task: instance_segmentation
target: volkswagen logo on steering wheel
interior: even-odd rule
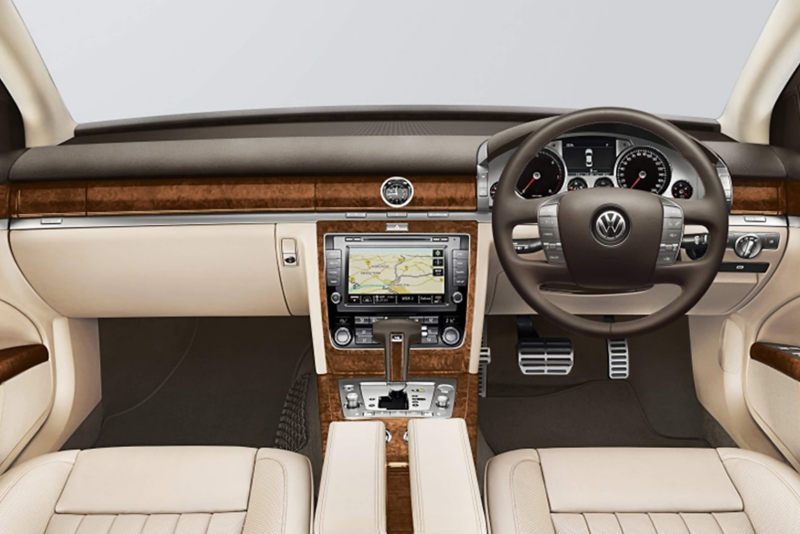
[[[620,244],[627,237],[629,230],[628,224],[624,216],[618,211],[611,208],[600,213],[596,218],[594,224],[594,234],[597,240],[603,245],[612,246]]]

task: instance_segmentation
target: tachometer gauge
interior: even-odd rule
[[[679,180],[674,183],[671,190],[673,198],[688,199],[692,197],[693,193],[693,189],[692,185],[688,182],[683,180]]]
[[[606,177],[599,177],[594,183],[593,187],[597,188],[600,187],[614,187],[614,183],[613,182],[610,178]]]
[[[671,171],[669,164],[665,156],[658,151],[650,147],[638,147],[629,150],[622,155],[617,164],[617,181],[620,187],[648,191],[660,195],[665,191],[670,181]]]
[[[574,178],[569,181],[567,189],[568,188],[569,191],[573,191],[577,190],[586,189],[588,186],[586,181],[582,178]]]
[[[544,148],[528,165],[516,185],[517,192],[524,198],[536,198],[553,195],[561,189],[564,183],[565,175],[565,167],[559,156],[550,150]]]

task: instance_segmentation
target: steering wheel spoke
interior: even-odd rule
[[[571,283],[572,279],[566,264],[554,264],[541,260],[530,260],[517,256],[513,261],[515,266],[522,275],[522,283],[527,286],[537,288],[543,284],[552,283]]]
[[[680,262],[670,265],[657,265],[650,281],[654,284],[670,284],[677,285],[681,287],[687,287],[705,271],[709,268],[708,264],[703,259],[696,261]]]
[[[717,226],[718,220],[716,209],[716,203],[712,200],[707,198],[693,200],[677,199],[669,199],[682,208],[684,220],[684,224],[691,224],[704,226],[710,230]]]

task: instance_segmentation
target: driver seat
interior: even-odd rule
[[[800,475],[789,466],[765,455],[740,449],[565,448],[511,451],[492,458],[487,465],[485,481],[486,509],[491,532],[498,534],[738,534],[800,533]]]

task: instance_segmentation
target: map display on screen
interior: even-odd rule
[[[445,288],[444,249],[422,248],[354,248],[350,250],[348,265],[348,293],[352,295],[374,294],[379,295],[397,294],[424,295],[444,294]]]

